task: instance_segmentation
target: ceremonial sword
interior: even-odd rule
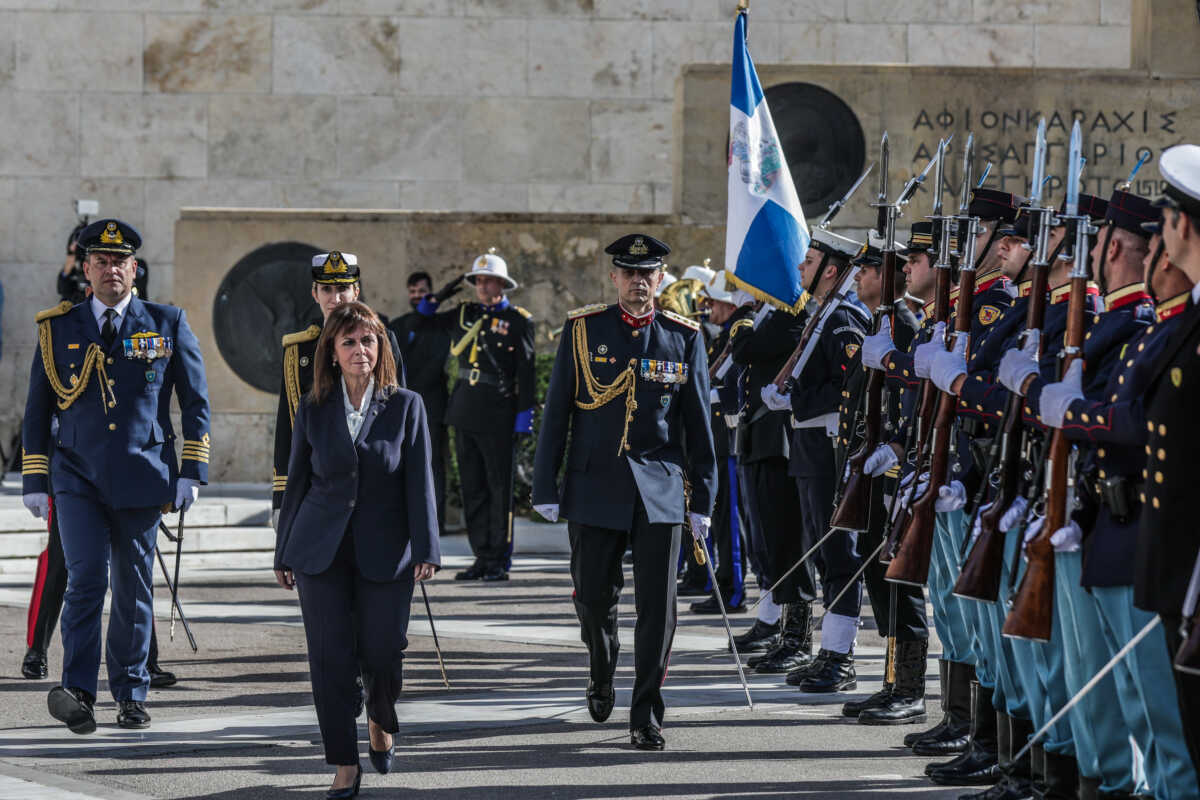
[[[444,665],[443,657],[435,627],[432,613],[430,603],[424,581],[418,581],[423,597],[434,643],[440,670],[445,688],[450,688]]]
[[[173,535],[160,518],[159,523],[159,528],[170,541],[177,543],[175,578],[173,583],[160,550],[155,545],[155,551],[167,586],[171,593],[171,639],[173,642],[175,615],[177,611],[193,652],[198,652],[198,647],[182,608],[178,595],[179,565],[182,536],[183,513],[180,511],[180,527],[178,535]]]
[[[750,711],[754,708],[749,687],[746,680],[730,624],[719,584],[713,567],[706,550],[699,539],[693,538],[694,555],[696,560],[706,566],[729,641],[730,648],[733,654],[739,677],[743,687]],[[691,528],[690,522],[687,527]]]

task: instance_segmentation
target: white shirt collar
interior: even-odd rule
[[[367,387],[363,394],[359,407],[355,407],[350,400],[344,376],[340,377],[343,396],[344,407],[349,431],[352,439],[356,438],[365,418],[365,414],[373,394],[374,380],[373,376],[370,377]]]
[[[104,318],[104,313],[108,307],[103,303],[93,294],[90,299],[91,309],[98,326],[103,328]],[[112,308],[116,311],[117,316],[113,323],[115,327],[120,328],[121,321],[132,298],[132,292],[130,292]]]
[[[1200,304],[1200,281],[1193,286],[1193,287],[1190,293],[1193,305]]]

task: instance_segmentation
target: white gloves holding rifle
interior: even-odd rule
[[[1024,346],[1019,349],[1011,349],[1003,355],[998,370],[998,378],[1001,384],[1018,395],[1024,396],[1023,387],[1024,382],[1031,376],[1039,373],[1038,353],[1040,342],[1040,332],[1036,328],[1026,331],[1026,340]]]
[[[863,471],[872,477],[878,477],[899,464],[899,458],[891,445],[881,444],[868,457],[864,463]]]
[[[791,406],[790,395],[780,393],[774,383],[768,383],[760,390],[760,395],[764,404],[773,411],[790,410]]]
[[[866,369],[884,370],[883,359],[896,348],[892,338],[890,319],[887,315],[881,320],[878,332],[872,335],[865,337],[861,349],[862,364]]]
[[[1075,359],[1068,368],[1061,382],[1051,383],[1043,388],[1040,400],[1040,416],[1043,423],[1051,428],[1061,428],[1067,411],[1074,401],[1084,399],[1082,387],[1083,363],[1081,359]]]
[[[914,371],[919,378],[929,378],[933,360],[940,353],[945,352],[944,339],[946,327],[946,322],[938,322],[933,329],[930,340],[916,347],[914,351]]]
[[[956,380],[967,373],[966,355],[967,339],[966,334],[958,334],[955,338],[953,349],[936,353],[930,367],[930,378],[941,391],[949,393],[953,391],[952,387]]]

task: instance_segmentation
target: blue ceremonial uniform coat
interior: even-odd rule
[[[696,323],[660,310],[648,325],[636,329],[623,322],[618,304],[584,308],[569,316],[561,338],[546,397],[536,453],[533,492],[533,504],[559,504],[561,515],[572,522],[609,529],[631,530],[639,496],[650,524],[681,524],[684,520],[684,479],[691,485],[690,511],[710,515],[716,492],[715,456],[711,430],[708,370],[704,341]],[[588,374],[605,387],[619,381],[632,370],[635,407],[627,421],[627,391],[622,390],[597,407],[586,407],[598,402],[587,381]],[[672,382],[666,369],[676,370],[686,365],[686,381]],[[567,468],[560,487],[559,472],[565,455]]]
[[[177,477],[207,482],[210,444],[209,409],[204,368],[198,344],[180,308],[130,299],[111,347],[105,347],[89,301],[73,306],[67,303],[38,314],[39,345],[33,361],[23,427],[23,492],[53,492],[68,574],[61,627],[64,652],[62,685],[96,694],[101,653],[101,613],[110,578],[113,598],[105,652],[110,690],[116,700],[144,700],[150,679],[145,668],[152,624],[152,563],[161,506],[173,502]],[[183,436],[182,461],[176,461],[175,434],[169,414],[172,393],[178,398]]]

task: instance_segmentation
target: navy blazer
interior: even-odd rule
[[[276,542],[275,567],[316,575],[329,568],[345,535],[352,535],[359,571],[369,580],[382,582],[411,577],[412,565],[423,562],[440,565],[440,551],[426,413],[419,395],[400,388],[387,395],[376,389],[356,440],[350,438],[340,384],[322,403],[314,405],[306,395],[298,407],[294,427],[287,487],[282,504]]]

